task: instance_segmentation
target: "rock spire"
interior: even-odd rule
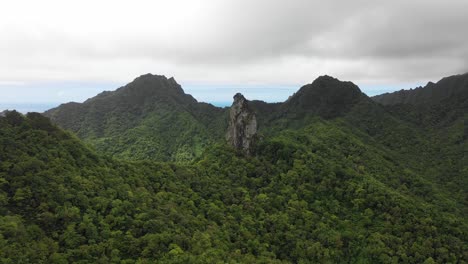
[[[257,132],[257,122],[255,114],[249,106],[248,102],[242,94],[238,93],[234,96],[234,101],[230,109],[229,124],[228,130],[226,136],[227,142],[235,148],[235,149],[243,151],[247,154],[251,154],[251,149],[255,141]]]

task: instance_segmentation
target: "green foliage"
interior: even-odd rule
[[[148,74],[139,77],[127,85],[112,92],[104,92],[82,103],[68,103],[43,113],[63,128],[71,131],[102,154],[125,160],[140,160],[175,161],[185,163],[199,157],[206,147],[224,138],[225,130],[227,123],[225,117],[226,111],[208,104],[197,102],[192,96],[185,94],[181,87],[172,79],[165,78],[167,77]]]
[[[122,126],[124,125],[114,123],[106,129],[106,134],[102,137],[86,137],[86,142],[95,147],[97,151],[111,155],[117,158],[129,160],[141,160],[148,159],[162,161],[170,161],[187,162],[192,160],[201,155],[204,149],[209,145],[215,142],[215,138],[205,125],[200,122],[189,113],[172,109],[160,109],[147,115],[136,127],[130,127],[123,132],[114,129],[114,126]],[[216,127],[219,132],[225,129]]]
[[[116,160],[98,155],[69,133],[57,128],[39,115],[31,114],[26,117],[11,111],[0,123],[0,262],[5,263],[335,263],[462,263],[468,261],[466,206],[460,198],[425,174],[429,170],[406,158],[418,151],[408,151],[400,155],[396,147],[378,143],[377,138],[391,138],[380,128],[371,135],[364,133],[365,129],[349,126],[348,119],[325,121],[315,117],[281,132],[276,128],[287,121],[281,121],[264,129],[265,138],[256,146],[253,156],[247,157],[222,144],[206,146],[207,150],[192,163],[182,164]],[[438,176],[443,166],[439,165],[431,172]],[[455,168],[446,169],[457,175]],[[426,137],[418,139],[425,143]]]

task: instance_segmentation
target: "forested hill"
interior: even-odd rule
[[[445,78],[429,88],[420,88],[418,93],[425,94],[447,94],[438,100],[432,99],[433,103],[382,105],[363,94],[357,86],[350,82],[344,82],[329,76],[321,76],[311,83],[302,87],[285,102],[272,104],[259,101],[247,102],[256,114],[259,138],[273,137],[283,130],[296,130],[305,128],[314,120],[319,118],[331,121],[351,131],[362,140],[369,144],[374,144],[390,152],[407,167],[414,169],[440,187],[451,191],[449,195],[458,201],[465,201],[468,185],[466,180],[468,159],[466,152],[468,145],[468,98],[465,93],[467,74]],[[127,160],[140,160],[171,161],[189,163],[199,158],[207,149],[216,144],[224,144],[229,110],[198,102],[192,96],[185,94],[173,78],[168,79],[162,76],[148,74],[137,78],[127,85],[113,92],[105,92],[81,104],[66,104],[45,113],[58,125],[75,133],[99,153]],[[445,88],[450,92],[442,93]]]
[[[336,119],[310,118],[300,126],[270,132],[253,148],[251,157],[244,155],[223,144],[211,146],[194,162],[184,165],[146,161],[132,162],[107,158],[93,152],[69,132],[65,132],[36,112],[24,116],[16,112],[7,112],[0,120],[0,263],[386,263],[464,263],[468,261],[468,246],[465,192],[453,192],[435,181],[431,175],[439,173],[438,169],[430,170],[413,163],[397,145],[382,144],[376,139],[393,137],[379,130],[371,135],[348,125],[362,106],[357,105],[349,116]],[[271,130],[284,124],[280,121],[271,126]],[[362,128],[366,127],[365,119],[358,119]],[[420,153],[429,147],[422,143]],[[396,138],[402,130],[397,128]]]
[[[376,96],[371,99],[379,103],[384,105],[387,110],[399,118],[422,127],[431,132],[439,130],[449,134],[452,132],[445,130],[452,130],[456,127],[465,127],[465,138],[468,137],[468,101],[468,73],[465,74],[452,76],[441,79],[438,83],[430,83],[424,87],[420,87],[412,90],[404,90],[393,93]]]
[[[81,138],[95,147],[99,152],[125,159],[132,159],[139,160],[143,159],[188,161],[201,154],[208,144],[212,144],[215,140],[223,138],[226,125],[225,110],[205,103],[199,103],[191,95],[185,94],[180,85],[172,78],[168,79],[164,76],[148,74],[139,77],[125,86],[111,92],[104,92],[82,103],[68,103],[47,111],[43,114],[49,117],[60,126],[75,133]]]
[[[139,77],[127,85],[112,92],[104,92],[82,103],[67,103],[43,113],[61,127],[72,131],[100,152],[120,158],[139,160],[144,159],[185,162],[190,161],[200,156],[204,149],[217,142],[223,142],[227,127],[227,110],[204,103],[199,103],[191,96],[186,94],[173,78],[168,79],[163,76],[147,74]],[[372,101],[350,82],[342,82],[330,76],[321,76],[311,83],[302,87],[285,102],[273,104],[260,101],[253,101],[249,103],[255,111],[260,123],[260,128],[264,130],[277,121],[302,120],[308,116],[318,116],[329,119],[345,116],[360,103]]]
[[[417,105],[427,104],[432,105],[437,104],[448,99],[454,99],[458,97],[462,97],[466,99],[468,94],[468,73],[446,77],[435,83],[429,82],[426,86],[408,90],[402,90],[390,93],[383,94],[372,97],[372,99],[384,105],[408,104]]]
[[[368,99],[354,83],[350,82],[344,82],[327,75],[319,77],[310,84],[308,84],[302,87],[284,103],[282,105],[283,111],[290,113],[299,113],[306,112],[315,114],[325,118],[331,118],[346,115],[351,109],[351,108],[361,101]]]
[[[353,132],[359,138],[370,144],[374,144],[391,152],[406,166],[410,166],[456,196],[459,201],[465,199],[468,186],[466,179],[468,159],[466,152],[468,145],[468,117],[467,74],[444,78],[433,86],[417,89],[422,98],[432,98],[430,103],[411,103],[383,105],[362,93],[358,87],[350,82],[345,82],[329,76],[320,76],[310,84],[305,85],[283,103],[267,103],[260,101],[248,101],[249,105],[256,115],[259,139],[274,136],[284,130],[296,130],[305,128],[314,120],[318,118],[332,121]],[[75,133],[99,153],[122,159],[135,160],[171,161],[189,163],[200,157],[207,149],[216,144],[224,144],[228,125],[228,108],[223,109],[207,104],[198,102],[191,96],[186,94],[173,78],[168,79],[162,76],[148,74],[137,78],[127,85],[113,92],[105,92],[80,104],[73,103],[60,106],[45,113],[56,124]],[[434,94],[445,94],[434,99]]]

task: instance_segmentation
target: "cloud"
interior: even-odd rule
[[[464,0],[427,1],[364,1],[251,0],[159,1],[60,1],[56,0],[30,1],[19,0],[4,3],[0,12],[0,82],[36,83],[46,81],[123,82],[132,80],[136,76],[149,72],[174,76],[183,84],[226,84],[299,85],[313,81],[320,74],[328,74],[364,85],[400,84],[433,81],[447,75],[468,71],[468,37],[466,33],[468,2]]]

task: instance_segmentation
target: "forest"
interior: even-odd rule
[[[146,105],[144,111],[136,110],[144,121],[110,139],[109,135],[119,131],[101,127],[102,137],[95,133],[91,138],[87,131],[60,128],[60,123],[38,113],[23,114],[8,110],[0,120],[0,263],[464,263],[468,262],[468,223],[467,168],[466,101],[435,103],[433,112],[427,111],[430,106],[382,105],[371,100],[350,83],[342,83],[330,77],[325,77],[302,89],[282,105],[251,101],[251,106],[258,115],[259,125],[258,140],[249,155],[233,148],[223,140],[226,109],[210,111],[211,107],[192,102],[186,109],[166,115],[162,111],[171,111],[166,106],[156,109]],[[162,138],[151,146],[159,151],[152,156],[150,151],[140,150],[130,139],[150,140],[160,134]],[[316,99],[317,88],[335,86],[328,98]],[[120,140],[120,145],[99,145],[106,140]],[[113,121],[119,116],[116,112],[130,113],[110,107]],[[150,134],[149,119],[160,133]],[[431,117],[423,120],[417,117],[423,114]],[[165,135],[171,124],[177,127]],[[144,135],[134,134],[144,128]],[[163,117],[171,121],[158,122]],[[108,121],[95,123],[110,125]],[[198,144],[196,152],[192,147]]]

